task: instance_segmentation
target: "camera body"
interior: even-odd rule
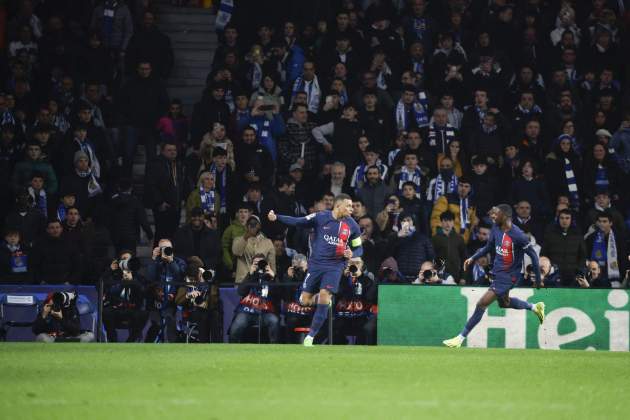
[[[137,272],[141,267],[140,259],[133,257],[130,258],[122,259],[118,261],[118,266],[120,270],[125,271]]]
[[[61,311],[61,310],[69,308],[73,304],[74,304],[77,298],[77,294],[74,292],[55,292],[52,297],[52,311],[57,312]]]
[[[161,257],[164,259],[168,257],[172,257],[174,254],[173,248],[168,246],[163,246],[165,247],[160,247]]]

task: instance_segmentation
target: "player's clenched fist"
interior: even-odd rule
[[[351,259],[353,256],[353,252],[350,248],[346,248],[344,252],[344,257],[347,259]]]
[[[268,218],[271,222],[275,222],[277,219],[277,217],[274,211],[272,209],[268,214]]]

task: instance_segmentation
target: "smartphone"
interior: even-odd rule
[[[270,111],[274,110],[274,105],[262,105],[257,108],[261,111]]]

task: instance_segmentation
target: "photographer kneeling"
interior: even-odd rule
[[[376,344],[376,317],[372,310],[377,303],[377,287],[375,282],[362,271],[364,265],[361,258],[349,259],[348,264],[343,273],[335,307],[335,316],[333,326],[335,339],[333,343],[347,343],[345,336],[357,336],[357,344]]]
[[[304,306],[300,304],[299,299],[303,289],[302,285],[307,273],[308,265],[306,256],[302,254],[295,254],[292,259],[292,263],[285,274],[282,282],[297,282],[301,284],[288,287],[283,287],[283,300],[287,303],[285,307],[285,320],[287,328],[287,339],[292,343],[299,344],[303,342],[306,333],[296,333],[295,328],[309,328],[311,324],[315,306]]]
[[[279,323],[279,318],[276,312],[276,303],[277,288],[269,286],[275,279],[275,274],[262,254],[255,254],[247,275],[237,289],[238,293],[242,298],[236,310],[236,315],[230,327],[230,343],[238,343],[243,340],[246,329],[261,322],[268,329],[269,343],[277,343]]]
[[[187,259],[187,265],[185,281],[187,285],[178,288],[175,298],[175,304],[182,307],[183,311],[183,318],[189,322],[196,325],[196,333],[191,334],[190,339],[191,342],[210,342],[210,332],[211,320],[215,321],[219,319],[218,310],[219,294],[217,286],[213,284],[215,274],[214,270],[205,270],[203,267],[203,261],[198,256],[192,256]]]
[[[77,294],[74,292],[55,292],[48,295],[40,312],[34,322],[32,330],[36,337],[36,341],[43,342],[70,341],[91,342],[95,342],[95,335],[91,332],[80,333],[80,321],[78,311],[76,305]]]
[[[116,329],[126,325],[129,331],[127,342],[136,342],[141,339],[142,331],[149,315],[144,309],[144,287],[145,279],[137,272],[140,268],[140,261],[132,255],[131,251],[122,251],[118,260],[114,260],[111,264],[109,273],[105,280],[109,286],[104,296],[103,309],[103,323],[106,330],[108,343],[118,342]]]

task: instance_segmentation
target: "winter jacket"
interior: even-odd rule
[[[159,119],[168,109],[169,98],[163,82],[156,77],[152,77],[146,78],[134,77],[128,80],[122,87],[116,102],[121,114],[123,118],[123,123],[152,130],[153,130]]]
[[[381,181],[380,180],[377,184],[373,185],[366,183],[360,188],[358,190],[356,194],[357,198],[361,199],[365,205],[367,214],[374,218],[382,211],[385,206],[387,197],[391,194],[391,188]]]
[[[53,238],[47,235],[40,240],[36,242],[33,248],[31,261],[28,263],[32,266],[33,274],[33,278],[36,283],[60,284],[65,283],[75,284],[79,280],[81,275],[83,262],[76,244],[67,238],[63,236],[59,238]]]
[[[109,214],[109,225],[113,242],[116,243],[127,240],[139,241],[140,236],[140,227],[144,230],[149,239],[153,239],[153,233],[147,219],[146,211],[140,200],[132,194],[126,193],[114,194],[109,204],[110,213]]]
[[[232,245],[235,238],[245,235],[246,230],[245,226],[239,223],[238,220],[234,220],[224,231],[221,239],[222,253],[222,261],[224,266],[229,272],[233,272],[235,270],[234,261],[234,255],[232,251]]]
[[[463,237],[456,233],[454,229],[450,232],[448,236],[443,232],[441,228],[438,228],[437,232],[431,239],[433,247],[435,252],[436,258],[445,260],[446,266],[446,272],[452,275],[456,281],[457,281],[463,277],[463,263],[466,257],[466,246]]]
[[[561,277],[564,279],[573,279],[577,271],[585,266],[585,262],[587,258],[585,244],[581,232],[576,228],[571,227],[565,233],[558,224],[554,224],[547,229],[544,238],[544,243],[540,254],[549,258],[551,262],[559,267]]]
[[[454,225],[454,229],[463,236],[465,243],[468,243],[472,231],[472,227],[476,225],[478,221],[477,214],[474,202],[470,197],[469,200],[468,211],[469,227],[461,234],[460,200],[458,194],[448,194],[450,195],[440,197],[433,207],[430,223],[433,237],[437,232],[437,230],[440,225],[440,215],[445,211],[449,210],[455,216]]]
[[[239,283],[243,282],[249,272],[249,269],[256,254],[263,254],[274,272],[276,272],[275,261],[275,249],[271,240],[267,239],[262,233],[255,237],[251,237],[246,240],[241,236],[234,239],[232,246],[233,255],[237,257],[235,282]]]
[[[11,183],[16,192],[20,189],[27,188],[30,184],[31,178],[34,173],[37,172],[41,173],[44,177],[44,188],[48,194],[55,194],[58,189],[58,181],[54,170],[50,162],[26,160],[17,163],[13,171],[12,181]]]
[[[186,224],[178,229],[174,234],[173,244],[175,255],[185,260],[189,257],[193,256],[197,256],[201,258],[206,269],[217,269],[221,251],[217,231],[204,227],[196,233],[190,224]],[[198,252],[195,251],[195,233],[199,234]]]
[[[428,237],[416,231],[415,233],[407,237],[399,237],[395,234],[390,237],[390,249],[394,249],[394,256],[399,266],[399,270],[404,276],[406,280],[411,281],[417,277],[421,264],[426,261],[432,261],[435,257],[434,249]]]

